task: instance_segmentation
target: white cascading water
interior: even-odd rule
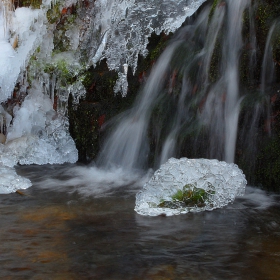
[[[270,86],[274,78],[274,67],[272,51],[271,42],[273,34],[277,26],[279,27],[280,26],[280,22],[279,21],[275,21],[271,26],[268,34],[266,42],[265,49],[262,66],[261,85],[261,93],[264,94],[267,86]]]
[[[250,3],[250,0],[239,0],[235,1],[227,1],[228,7],[228,31],[223,55],[224,55],[226,60],[225,79],[226,84],[225,115],[224,114],[225,122],[225,161],[230,163],[234,162],[236,141],[238,125],[238,119],[240,107],[239,88],[239,54],[243,45],[242,38],[242,23],[243,13]]]
[[[166,49],[161,59],[155,66],[149,79],[135,104],[127,113],[124,113],[114,131],[104,144],[97,160],[98,165],[107,167],[116,166],[120,166],[126,169],[140,168],[144,168],[149,152],[147,134],[149,119],[156,99],[163,89],[164,84],[165,74],[169,66],[172,55],[176,47],[176,44]]]
[[[179,135],[178,133],[191,118],[195,118],[209,129],[209,146],[208,157],[217,158],[230,163],[234,162],[239,110],[241,99],[239,89],[239,54],[243,45],[242,36],[242,21],[243,13],[251,1],[238,0],[234,1],[228,0],[225,5],[218,6],[212,16],[210,26],[208,27],[209,17],[211,9],[207,7],[200,15],[196,22],[183,28],[164,53],[160,57],[135,105],[128,113],[124,115],[107,141],[99,157],[99,162],[109,164],[116,164],[126,168],[137,167],[138,162],[144,165],[148,157],[146,145],[149,118],[158,100],[164,95],[172,97],[172,91],[164,89],[164,80],[171,75],[177,72],[183,76],[181,92],[177,102],[177,106],[170,117],[173,122],[164,142],[159,157],[158,164],[162,164],[169,158],[176,155],[175,150]],[[215,46],[220,42],[222,46],[220,55],[222,60],[219,64],[221,74],[218,80],[210,85],[210,65]],[[193,115],[191,109],[195,105],[201,113]],[[225,35],[222,41],[218,41],[222,27]],[[140,157],[144,158],[139,161]]]
[[[80,80],[70,85],[66,84],[54,74],[51,76],[43,70],[46,65],[57,65],[60,61],[70,66],[73,75],[77,75],[81,67],[77,53],[84,48],[89,50],[88,57],[89,65],[95,65],[105,57],[110,70],[116,70],[119,74],[119,79],[115,87],[115,91],[121,91],[124,96],[127,90],[127,82],[126,75],[128,66],[136,70],[138,54],[147,55],[146,48],[150,34],[155,31],[158,35],[161,31],[170,32],[175,31],[187,17],[193,14],[205,0],[171,1],[164,1],[160,3],[153,1],[125,1],[121,0],[109,1],[99,0],[95,1],[91,9],[86,9],[84,17],[75,21],[64,34],[70,41],[70,50],[53,55],[54,45],[53,41],[55,25],[49,23],[46,14],[56,3],[49,0],[43,0],[40,9],[22,7],[14,9],[12,2],[0,0],[0,101],[8,104],[5,108],[0,106],[0,120],[1,124],[0,145],[1,154],[0,159],[1,174],[0,193],[12,192],[19,188],[26,188],[31,185],[31,181],[17,176],[12,166],[18,164],[37,164],[75,162],[78,154],[73,140],[68,132],[67,103],[70,92],[73,96],[74,104],[78,102],[80,97],[85,94],[85,90]],[[21,106],[9,106],[9,100],[17,83],[19,88]],[[59,1],[60,11],[75,4],[76,0]],[[57,110],[53,110],[54,100],[54,90],[56,90],[58,106]],[[27,75],[33,77],[32,85],[27,82]],[[30,65],[30,59],[35,52],[35,59]],[[29,63],[28,73],[25,71]]]

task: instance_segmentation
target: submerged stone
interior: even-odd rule
[[[156,171],[152,177],[144,186],[143,190],[136,195],[136,203],[135,210],[138,214],[150,216],[155,216],[163,214],[168,216],[182,214],[190,212],[199,212],[205,210],[211,210],[222,207],[234,201],[235,197],[244,195],[245,189],[247,182],[243,173],[236,164],[231,164],[213,159],[193,159],[183,158],[179,159],[171,158]]]

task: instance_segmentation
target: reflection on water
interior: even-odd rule
[[[0,279],[136,279],[267,279],[280,279],[280,197],[276,195],[267,195],[263,191],[247,187],[246,195],[225,208],[212,211],[168,217],[143,217],[134,212],[135,195],[143,185],[137,177],[126,177],[122,174],[95,174],[89,168],[65,165],[66,166],[31,166],[18,168],[18,174],[28,177],[34,186],[24,191],[25,196],[17,193],[0,196],[0,266]],[[119,185],[122,180],[124,186]]]

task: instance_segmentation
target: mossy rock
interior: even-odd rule
[[[97,154],[99,145],[99,138],[100,122],[99,120],[101,116],[101,107],[99,103],[81,102],[75,110],[71,103],[72,99],[70,95],[69,102],[69,112],[68,110],[70,128],[69,129],[70,133],[74,140],[79,154],[79,160],[83,162],[87,162],[92,160]]]
[[[15,8],[20,7],[30,7],[34,9],[39,9],[42,3],[42,0],[18,0],[14,1],[14,4]]]
[[[210,196],[214,195],[215,193],[214,187],[211,185],[208,186],[208,190],[207,191],[204,189],[196,187],[196,185],[192,184],[186,184],[183,188],[182,190],[178,190],[172,197],[171,201],[164,200],[159,203],[158,207],[163,208],[169,208],[173,209],[185,207],[200,207],[198,208],[204,207],[209,200]]]

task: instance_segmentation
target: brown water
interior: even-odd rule
[[[153,280],[182,279],[280,279],[280,198],[276,195],[268,195],[260,190],[249,188],[244,198],[240,198],[227,207],[210,212],[194,213],[169,217],[143,217],[134,212],[135,194],[142,186],[126,186],[112,189],[108,188],[104,194],[96,196],[79,192],[74,185],[61,187],[58,181],[53,180],[46,188],[45,182],[50,178],[58,178],[67,183],[71,177],[63,172],[69,167],[65,166],[31,166],[17,168],[18,173],[30,178],[33,183],[32,187],[24,191],[24,195],[18,194],[0,195],[0,279],[124,279],[149,279]]]

